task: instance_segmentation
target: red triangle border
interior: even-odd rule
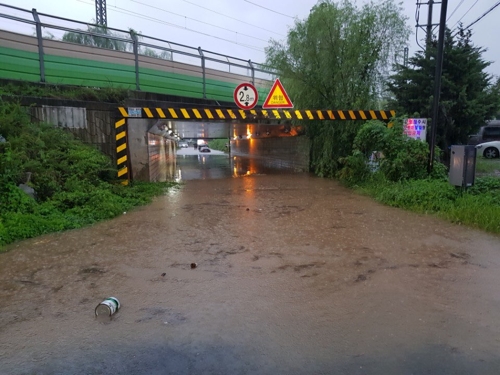
[[[270,109],[289,108],[293,108],[294,106],[280,80],[277,78],[274,83],[270,90],[268,95],[263,105],[262,104],[262,109]],[[277,87],[279,87],[283,94],[285,98],[285,100],[290,104],[286,105],[281,105],[283,104],[277,105],[270,105],[269,102],[274,92]]]

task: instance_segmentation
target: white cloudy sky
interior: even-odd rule
[[[316,4],[318,0],[125,0],[107,0],[108,17],[108,26],[120,29],[134,28],[143,34],[190,46],[238,57],[256,62],[264,62],[264,50],[270,38],[284,39],[288,29],[293,26],[294,18],[302,19],[306,18],[312,6]],[[2,3],[26,9],[36,8],[40,12],[83,21],[90,21],[95,18],[94,0],[1,0]],[[500,45],[495,36],[500,35],[500,6],[499,6],[472,27],[474,44],[488,49],[483,58],[493,62],[487,72],[500,76]],[[449,0],[448,11],[448,26],[453,28],[459,20],[468,26],[499,1],[495,0]],[[416,0],[404,0],[403,4],[409,25],[415,30],[415,23]],[[427,23],[427,6],[422,6],[420,12],[420,23]],[[414,33],[410,40],[410,57],[418,48]],[[2,24],[0,28],[14,29],[18,26],[0,19]],[[434,5],[434,23],[438,23],[440,5]],[[0,6],[0,12],[19,15],[21,13],[9,11]],[[421,29],[418,33],[419,40],[424,37],[424,33]],[[32,33],[32,26],[26,26],[25,32]],[[360,4],[364,1],[358,0]]]

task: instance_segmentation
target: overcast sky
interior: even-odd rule
[[[264,50],[270,38],[284,39],[289,28],[293,26],[294,20],[306,18],[312,6],[316,4],[318,0],[113,0],[107,0],[107,18],[109,27],[124,29],[132,28],[147,35],[194,47],[229,55],[256,62],[263,62],[265,58]],[[96,18],[94,0],[0,0],[3,3],[27,9],[36,8],[39,12],[87,22]],[[489,50],[482,56],[487,60],[493,62],[487,72],[500,76],[500,44],[496,38],[500,33],[500,5],[472,27],[474,43]],[[447,26],[453,29],[459,20],[467,26],[496,4],[498,0],[449,0]],[[403,0],[407,23],[415,30],[416,0]],[[415,41],[416,37],[415,32],[410,38],[410,56],[419,49]],[[428,7],[424,4],[420,10],[420,23],[426,23]],[[435,4],[433,22],[438,24],[440,6]],[[12,29],[16,27],[13,23],[2,20],[1,28]],[[19,15],[19,12],[11,12],[0,6],[0,12]],[[25,33],[32,33],[32,25],[25,27]],[[418,38],[422,40],[425,34],[419,29]]]

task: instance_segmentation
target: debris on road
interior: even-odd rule
[[[114,314],[121,307],[120,303],[118,299],[114,297],[111,297],[107,298],[99,304],[97,306],[95,310],[95,313],[96,317],[101,316],[110,316]]]

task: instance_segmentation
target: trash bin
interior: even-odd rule
[[[452,185],[466,188],[474,185],[475,177],[476,151],[475,146],[469,145],[453,145],[451,148],[451,152],[449,176],[449,181]]]

